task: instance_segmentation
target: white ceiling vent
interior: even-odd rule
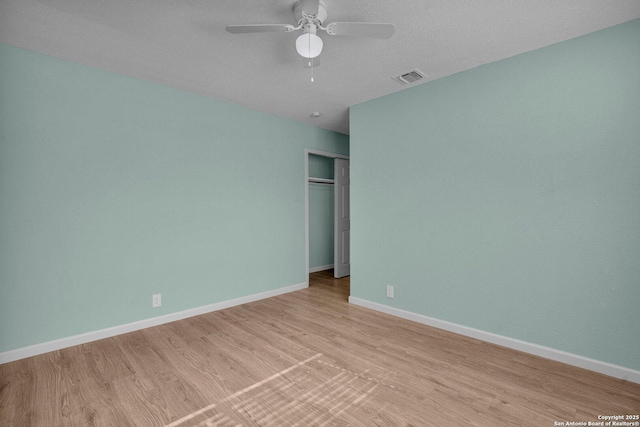
[[[395,80],[402,85],[411,84],[423,79],[426,75],[417,69],[414,70],[393,78]]]

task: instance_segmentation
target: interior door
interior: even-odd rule
[[[334,213],[335,217],[334,230],[334,278],[340,278],[350,275],[350,191],[349,160],[336,158],[335,160],[334,179]]]

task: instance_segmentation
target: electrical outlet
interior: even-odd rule
[[[160,307],[161,305],[161,294],[154,294],[152,297],[152,307],[155,308]]]
[[[387,285],[387,298],[394,298],[394,287],[389,285]]]

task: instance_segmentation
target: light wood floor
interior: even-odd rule
[[[289,294],[7,364],[0,365],[0,426],[108,425],[113,426],[361,426],[553,426],[566,421],[598,421],[598,415],[640,414],[640,385],[619,380],[364,309],[347,303],[349,279],[334,280],[329,272],[313,273],[310,288]]]

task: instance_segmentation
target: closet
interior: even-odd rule
[[[334,264],[334,159],[319,155],[309,154],[308,162],[309,228],[309,272],[315,272],[333,268]]]

